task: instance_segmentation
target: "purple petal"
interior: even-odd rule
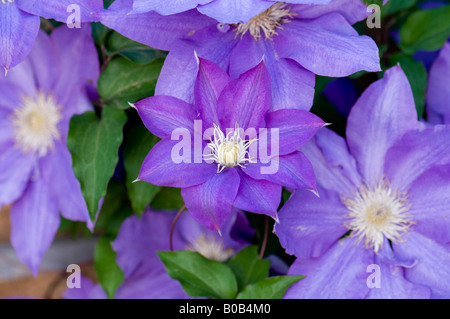
[[[271,109],[270,78],[263,62],[256,67],[245,73],[236,80],[231,81],[223,90],[217,103],[218,114],[222,125],[222,130],[229,128],[234,128],[236,123],[245,130],[252,127],[256,130],[263,125],[265,114]]]
[[[3,107],[12,109],[16,108],[18,103],[22,102],[22,97],[23,95],[34,98],[37,96],[38,90],[32,65],[30,59],[25,60],[8,72],[7,77],[0,76],[0,84],[2,88],[2,94],[0,98],[0,104]],[[14,101],[14,104],[8,104],[4,102],[8,100]]]
[[[308,191],[303,190],[299,190],[295,192],[282,208],[279,213],[279,222],[275,226],[275,231],[280,240],[281,245],[285,248],[288,254],[292,254],[301,259],[316,258],[321,256],[349,230],[343,226],[345,220],[344,216],[346,209],[342,204],[340,200],[339,194],[333,191],[328,191],[319,187],[320,198]]]
[[[79,10],[81,21],[82,23],[89,22],[98,21],[98,18],[92,14],[103,10],[103,0],[88,0],[90,1],[82,0],[27,0],[25,1],[16,1],[19,8],[31,14],[43,17],[47,19],[54,19],[58,21],[66,23],[68,19],[75,11],[75,9],[69,6],[74,5],[79,6]]]
[[[385,170],[386,174],[394,185],[398,187],[407,188],[415,179],[433,166],[450,164],[450,126],[437,125],[431,128],[427,128],[421,131],[417,130],[406,133],[401,140],[400,140],[387,152]]]
[[[284,298],[291,299],[291,298],[300,299],[306,298],[319,299],[358,299],[362,298],[367,294],[369,289],[366,282],[368,275],[366,271],[367,266],[374,263],[374,254],[372,250],[365,249],[363,244],[357,244],[356,239],[347,238],[338,242],[327,251],[322,257],[314,259],[297,259],[290,268],[288,275],[304,275],[307,277],[289,288]]]
[[[312,166],[310,162],[303,153],[297,151],[290,154],[281,156],[277,156],[270,158],[270,162],[267,164],[259,163],[261,162],[248,164],[243,170],[247,175],[258,180],[263,179],[289,188],[296,189],[301,188],[310,190],[316,192],[316,180]]]
[[[441,243],[450,243],[450,219],[448,218],[450,211],[450,166],[448,166],[434,167],[425,172],[412,183],[408,191],[408,198],[410,199],[411,207],[409,213],[413,215],[413,219],[416,223],[413,227],[414,230]]]
[[[11,242],[16,252],[19,259],[27,265],[36,277],[39,265],[44,253],[49,247],[58,229],[60,222],[60,218],[56,204],[50,197],[46,186],[43,182],[39,181],[30,182],[21,198],[14,203],[11,208]]]
[[[209,229],[218,231],[224,223],[230,216],[233,211],[233,203],[236,197],[238,191],[240,180],[239,175],[234,168],[230,168],[216,174],[206,182],[200,185],[182,189],[181,193],[189,212],[195,220],[203,226]]]
[[[405,275],[408,280],[416,284],[424,285],[432,290],[432,298],[449,298],[450,294],[450,245],[441,245],[434,241],[416,232],[410,232],[402,237],[405,242],[394,245],[393,249],[397,258],[406,259],[417,259],[417,265],[405,270]]]
[[[89,229],[92,231],[94,226],[90,218],[87,206],[83,197],[80,184],[73,172],[71,156],[67,148],[63,143],[58,141],[54,149],[45,157],[41,159],[41,171],[43,180],[47,186],[48,193],[64,217],[70,220],[86,222]]]
[[[147,98],[136,103],[135,106],[144,124],[153,134],[162,138],[171,136],[174,130],[181,128],[186,129],[190,132],[194,132],[194,121],[197,117],[197,113],[192,105],[171,96],[152,96],[154,97]]]
[[[273,3],[259,0],[248,0],[244,1],[240,0],[216,0],[204,6],[199,6],[198,9],[200,12],[213,18],[222,23],[237,23],[242,22],[244,23],[269,8]]]
[[[128,14],[132,9],[133,0],[116,0],[109,9],[100,14],[102,24],[112,29],[133,40],[161,50],[170,50],[173,43],[177,40],[189,37],[189,34],[193,31],[199,30],[208,25],[216,23],[213,20],[201,14],[196,10],[192,10],[174,15],[162,16],[155,12],[142,13],[136,14]]]
[[[217,102],[221,92],[231,80],[227,74],[218,66],[216,64],[200,58],[199,69],[195,85],[195,105],[198,109],[201,115],[203,122],[203,126],[206,128],[212,128],[214,124],[219,124],[217,113]]]
[[[6,71],[22,62],[30,52],[33,46],[39,30],[40,23],[40,19],[38,16],[34,16],[20,10],[16,3],[10,3],[8,2],[0,6],[0,38],[2,44],[0,48],[0,64]]]
[[[155,11],[162,15],[170,15],[186,11],[195,8],[199,5],[206,4],[215,0],[154,0],[150,1],[144,0],[134,0],[133,7],[133,13],[143,13],[151,11]]]
[[[216,174],[217,166],[203,162],[199,163],[194,163],[191,157],[184,157],[188,163],[182,162],[175,162],[172,158],[172,153],[176,144],[181,142],[177,140],[164,139],[156,144],[147,156],[144,161],[139,175],[139,179],[159,186],[180,187],[188,187],[201,184],[213,177]],[[189,144],[188,150],[194,150]],[[191,139],[187,142],[191,144]]]
[[[438,113],[443,114],[450,114],[450,108],[449,104],[450,98],[450,89],[448,84],[448,80],[450,77],[450,42],[447,42],[442,49],[438,57],[433,64],[430,71],[429,78],[428,88],[427,93],[427,104],[430,109]]]
[[[361,184],[361,178],[357,170],[355,160],[349,152],[345,140],[334,132],[327,128],[323,128],[317,133],[312,141],[305,145],[302,150],[309,159],[313,165],[314,169],[319,185],[327,189],[332,190],[340,194],[352,194]]]
[[[396,66],[385,72],[384,78],[374,83],[364,92],[350,112],[347,127],[347,139],[350,150],[354,157],[356,158],[359,170],[368,183],[377,183],[383,177],[385,156],[388,149],[409,130],[417,128],[418,124],[417,119],[417,114],[414,105],[414,101],[410,85],[400,66]]]
[[[291,58],[313,73],[324,76],[340,77],[349,75],[362,70],[373,72],[380,71],[378,48],[374,41],[369,36],[359,36],[356,30],[340,15],[335,13],[332,13],[313,20],[293,20],[289,23],[283,25],[284,29],[275,39],[275,49],[281,58]]]
[[[375,265],[379,265],[380,275],[380,287],[374,287],[369,290],[369,294],[365,298],[372,299],[429,299],[431,293],[430,289],[424,286],[411,283],[404,276],[404,268],[400,266],[396,260],[391,248],[387,240],[386,240],[382,247],[386,247],[381,250],[380,253],[375,255]]]
[[[264,140],[268,142],[268,149],[272,149],[272,145],[271,131],[274,129],[278,129],[278,134],[279,154],[283,155],[294,152],[307,143],[319,129],[323,127],[325,124],[319,117],[309,112],[301,110],[284,109],[268,113],[265,119],[266,121],[267,132],[269,136]]]
[[[88,277],[81,276],[80,284],[81,288],[69,288],[64,292],[63,297],[65,299],[107,299],[107,296],[100,284],[96,284],[92,282]]]
[[[270,182],[262,180],[256,180],[241,172],[240,174],[241,180],[238,193],[234,202],[234,206],[245,211],[256,213],[265,214],[277,220],[277,213],[278,207],[281,201],[281,196],[282,188],[280,185]]]

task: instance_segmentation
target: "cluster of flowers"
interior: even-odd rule
[[[431,69],[428,92],[428,122],[418,121],[411,87],[400,65],[387,70],[382,78],[369,86],[350,110],[345,139],[328,128],[320,118],[309,112],[313,102],[315,76],[344,77],[359,71],[381,72],[377,45],[370,37],[359,34],[351,25],[368,17],[367,6],[360,0],[289,0],[282,2],[262,0],[117,0],[105,11],[101,0],[0,0],[0,64],[9,72],[0,79],[0,206],[11,204],[11,241],[20,259],[36,274],[43,254],[48,249],[59,227],[61,213],[65,218],[85,222],[91,230],[93,225],[71,164],[71,157],[65,142],[71,115],[93,109],[91,102],[99,74],[98,56],[87,23],[80,29],[57,28],[49,35],[39,30],[39,16],[66,22],[68,4],[80,5],[82,22],[98,21],[129,38],[157,49],[169,51],[156,87],[155,95],[133,105],[149,131],[160,138],[143,163],[138,179],[155,185],[179,188],[190,215],[181,215],[174,238],[174,248],[195,250],[212,259],[224,261],[247,244],[252,232],[242,211],[268,215],[276,221],[274,230],[286,252],[297,257],[287,274],[307,276],[288,290],[286,298],[450,298],[450,86],[450,46],[446,44]],[[159,235],[161,228],[168,231],[173,215],[148,210],[140,220],[134,216],[125,221],[113,246],[126,279],[116,297],[180,298],[187,297],[178,282],[168,276],[155,250],[168,250],[169,238]],[[67,297],[104,297],[105,293],[97,286],[85,281],[85,289],[68,291]],[[381,268],[382,288],[369,289],[367,267],[374,264]],[[279,211],[283,186],[294,193]]]

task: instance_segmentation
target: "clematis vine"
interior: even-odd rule
[[[120,299],[170,299],[174,298],[179,299],[189,298],[178,281],[171,278],[166,271],[156,252],[169,250],[169,235],[171,224],[176,212],[171,212],[147,210],[141,218],[134,216],[128,218],[122,225],[116,239],[112,244],[113,248],[117,253],[117,262],[124,273],[125,279],[115,294],[115,298]],[[175,250],[186,250],[195,251],[212,260],[225,261],[233,256],[249,244],[253,232],[244,214],[236,211],[230,219],[224,224],[222,237],[216,232],[203,228],[188,214],[181,215],[174,230],[173,244]],[[91,299],[106,298],[106,295],[99,285],[95,285],[85,278],[86,285],[81,284],[81,289],[68,289],[65,294],[65,298],[74,299],[82,298]]]
[[[11,242],[18,256],[36,276],[42,256],[51,244],[60,224],[60,211],[66,219],[86,222],[91,231],[93,227],[78,181],[72,170],[71,156],[65,143],[71,115],[93,109],[86,92],[91,90],[99,75],[99,65],[97,53],[91,35],[91,27],[85,26],[81,29],[71,30],[63,26],[54,30],[50,36],[43,32],[39,33],[35,45],[28,58],[9,73],[7,77],[0,79],[0,148],[0,206],[11,204]],[[81,51],[68,49],[75,47]]]
[[[196,9],[163,16],[152,10],[164,13],[175,12],[199,5],[198,1],[163,1],[150,2],[126,0],[116,0],[107,11],[100,14],[101,22],[107,26],[132,39],[158,49],[170,51],[158,81],[155,95],[170,95],[191,103],[194,84],[198,69],[194,51],[201,57],[216,63],[226,71],[231,77],[236,78],[257,65],[263,58],[271,78],[273,103],[275,109],[293,108],[307,110],[311,108],[314,96],[315,74],[333,77],[343,77],[362,70],[373,72],[380,70],[378,48],[371,38],[359,35],[352,25],[368,16],[367,7],[362,1],[345,0],[321,1],[289,1],[285,2],[263,1],[238,1],[243,6],[248,6],[254,16],[241,22],[228,22],[222,15],[233,14],[232,8],[236,1],[213,1]],[[218,21],[198,12],[211,7],[218,17]],[[180,5],[190,2],[191,6]],[[178,10],[170,10],[179,5]],[[265,8],[256,9],[261,5]]]
[[[308,189],[315,192],[316,184],[311,164],[305,156],[296,150],[306,143],[325,123],[319,118],[311,113],[301,110],[282,110],[272,111],[272,102],[269,76],[263,62],[236,79],[232,79],[218,66],[210,61],[199,59],[198,72],[195,88],[195,101],[192,105],[171,96],[154,96],[138,102],[135,106],[145,126],[155,135],[162,139],[150,152],[144,161],[138,179],[157,185],[181,188],[181,193],[189,211],[200,224],[210,229],[219,230],[235,208],[256,213],[266,214],[276,219],[281,197],[282,186]]]
[[[442,49],[438,57],[433,64],[430,70],[428,87],[427,90],[427,107],[428,121],[435,124],[442,123],[450,124],[450,87],[448,81],[450,77],[450,42],[447,42]]]
[[[0,37],[2,41],[0,48],[0,65],[5,69],[5,73],[9,70],[23,61],[30,52],[38,35],[40,26],[40,17],[51,19],[66,23],[68,19],[73,12],[71,8],[79,8],[80,18],[81,22],[90,22],[98,20],[92,13],[103,10],[103,0],[0,0]]]
[[[346,134],[347,141],[328,129],[321,130],[312,141],[302,148],[313,163],[318,182],[319,198],[300,190],[296,191],[280,211],[275,230],[287,252],[295,255],[297,259],[290,268],[289,273],[306,275],[305,279],[289,288],[285,298],[448,298],[450,294],[450,222],[448,218],[450,203],[450,126],[426,127],[418,121],[410,84],[399,65],[386,71],[384,78],[374,83],[363,93],[350,112]],[[370,276],[375,268],[379,277],[378,284]]]

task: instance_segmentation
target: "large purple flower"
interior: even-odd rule
[[[125,274],[125,280],[115,293],[115,298],[122,299],[130,299],[189,298],[178,281],[170,278],[156,252],[170,250],[169,243],[170,227],[176,212],[153,211],[149,210],[140,218],[133,216],[127,219],[122,225],[117,238],[112,245],[117,254],[117,262]],[[246,246],[253,233],[244,214],[237,211],[227,222],[224,226],[222,236],[216,232],[205,229],[193,220],[189,214],[181,215],[175,227],[173,235],[173,244],[174,250],[189,250],[198,252],[207,258],[223,262],[233,256]],[[82,285],[81,289],[68,289],[65,294],[65,298],[105,298],[106,296],[99,286],[86,280]]]
[[[161,186],[180,187],[188,210],[199,223],[210,229],[218,230],[231,213],[234,207],[247,211],[265,214],[275,218],[281,198],[282,185],[293,189],[304,188],[314,191],[316,186],[311,164],[303,154],[296,150],[306,143],[324,123],[321,119],[309,112],[300,110],[280,110],[271,112],[272,101],[270,91],[270,81],[263,63],[245,73],[237,80],[231,79],[214,63],[201,59],[195,87],[195,104],[189,104],[176,98],[167,96],[154,96],[138,102],[135,107],[147,128],[154,134],[162,139],[150,152],[143,163],[139,179]]]
[[[29,53],[33,46],[39,31],[41,16],[48,19],[55,19],[61,22],[66,22],[71,15],[76,4],[80,10],[80,22],[90,22],[98,19],[90,13],[98,12],[103,9],[103,0],[0,0],[0,37],[1,41],[0,52],[0,65],[7,71],[24,60]]]
[[[6,78],[0,79],[0,172],[0,206],[12,203],[11,212],[11,241],[20,259],[36,274],[42,256],[51,243],[60,223],[60,211],[65,218],[86,222],[89,228],[93,228],[79,184],[72,170],[71,157],[66,145],[66,138],[70,119],[73,114],[83,112],[92,108],[86,93],[87,85],[96,83],[99,73],[98,57],[93,41],[90,36],[91,28],[87,25],[80,29],[57,28],[49,37],[43,31],[39,33],[35,46],[27,59],[11,71]]]
[[[450,87],[449,83],[450,75],[450,42],[447,42],[444,46],[439,55],[433,64],[430,70],[428,87],[427,90],[427,108],[428,120],[432,123],[445,123],[450,124]]]
[[[442,125],[428,128],[418,122],[412,92],[407,79],[400,67],[396,66],[386,72],[384,78],[371,85],[361,96],[350,113],[346,134],[347,142],[329,129],[320,130],[312,142],[301,148],[313,162],[318,182],[319,198],[301,190],[295,192],[279,213],[279,223],[274,227],[281,243],[289,254],[293,254],[298,258],[291,267],[289,273],[306,275],[305,279],[291,288],[285,297],[294,298],[405,298],[450,297],[450,195],[450,127]],[[368,288],[377,282],[369,277],[374,268],[379,270],[381,288]]]
[[[268,69],[272,83],[272,93],[275,109],[294,108],[309,110],[314,96],[315,74],[336,77],[346,76],[361,70],[380,71],[378,49],[374,41],[366,36],[359,36],[352,24],[368,16],[367,7],[362,1],[348,0],[335,0],[327,5],[302,5],[279,2],[258,1],[271,5],[268,9],[245,23],[225,24],[201,14],[195,9],[172,15],[162,16],[153,11],[129,14],[133,4],[132,0],[116,0],[108,10],[100,15],[102,23],[130,38],[156,48],[170,51],[157,84],[156,95],[167,95],[176,97],[188,102],[192,102],[192,92],[197,71],[197,66],[194,50],[201,57],[214,62],[223,68],[231,77],[236,78],[257,65],[263,58]]]

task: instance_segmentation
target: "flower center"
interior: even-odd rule
[[[345,216],[349,219],[345,226],[352,231],[352,237],[359,237],[361,241],[364,238],[366,248],[373,248],[376,253],[381,249],[385,238],[394,242],[401,241],[402,234],[410,230],[410,228],[415,222],[411,220],[412,216],[408,213],[410,206],[408,202],[407,193],[392,189],[385,178],[375,186],[371,188],[364,185],[351,198],[343,197],[342,201],[349,213]]]
[[[61,119],[60,108],[56,103],[51,96],[46,96],[39,92],[36,100],[29,97],[24,97],[21,105],[15,109],[12,118],[13,125],[15,128],[14,136],[16,144],[25,152],[37,152],[40,157],[45,156],[50,148],[51,150],[54,146],[54,140],[60,138],[60,133],[57,126]]]
[[[212,150],[211,154],[206,155],[204,159],[207,160],[214,160],[218,165],[218,173],[222,172],[226,168],[238,166],[242,167],[247,162],[253,163],[249,155],[248,149],[253,142],[257,140],[256,138],[249,141],[243,140],[240,136],[239,127],[237,123],[233,132],[228,132],[227,137],[215,123],[214,125],[214,135],[210,142],[206,145]]]
[[[5,4],[9,3],[13,3],[15,1],[13,0],[0,0],[1,2],[1,3]]]
[[[197,240],[190,245],[186,247],[189,250],[198,252],[206,258],[213,260],[222,262],[228,259],[234,255],[234,250],[231,248],[224,249],[223,242],[221,239],[217,240],[212,236],[208,237],[203,233]]]
[[[241,38],[248,32],[252,35],[256,41],[260,40],[262,31],[264,34],[266,39],[272,39],[273,36],[279,34],[275,31],[278,29],[283,29],[282,24],[285,23],[289,23],[296,13],[290,13],[291,7],[286,8],[287,4],[283,2],[277,2],[268,9],[260,14],[251,19],[246,23],[240,23],[236,25],[236,37],[241,34]]]

